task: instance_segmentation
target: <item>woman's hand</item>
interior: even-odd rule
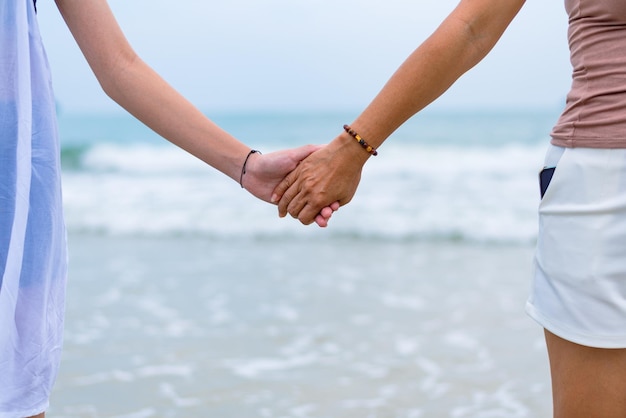
[[[299,219],[303,224],[307,225],[318,221],[318,214],[327,214],[329,208],[333,211],[350,202],[356,191],[361,177],[362,168],[369,155],[354,144],[354,140],[339,136],[327,146],[314,152],[304,160],[278,184],[272,197],[272,202],[278,203],[279,216],[284,217],[288,213],[293,217]]]
[[[288,174],[298,167],[301,161],[307,157],[312,153],[321,150],[322,146],[306,145],[298,148],[274,152],[266,154],[254,153],[250,154],[242,178],[242,186],[256,197],[267,202],[270,202],[275,188],[283,181]],[[334,212],[339,208],[339,203],[331,203],[319,207],[312,220],[316,222],[320,227],[326,227],[330,218]]]

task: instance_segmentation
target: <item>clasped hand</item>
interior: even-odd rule
[[[289,214],[305,225],[315,222],[320,226],[326,226],[333,212],[351,201],[359,184],[363,165],[367,159],[368,155],[362,152],[350,142],[341,137],[337,137],[328,145],[315,150],[305,158],[277,185],[272,194],[271,201],[277,204],[280,218]]]

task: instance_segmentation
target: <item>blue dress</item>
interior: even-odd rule
[[[57,374],[61,355],[65,292],[67,269],[66,232],[63,219],[61,195],[60,153],[50,72],[38,28],[33,0],[3,0],[0,4],[0,418],[21,418],[42,413],[48,406],[50,393]]]

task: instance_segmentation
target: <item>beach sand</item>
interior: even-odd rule
[[[220,417],[408,418],[427,417],[547,417],[551,415],[550,384],[542,330],[524,312],[532,261],[533,246],[387,240],[315,239],[214,239],[196,237],[132,238],[72,234],[70,238],[70,275],[63,362],[48,414],[49,418],[92,417]]]

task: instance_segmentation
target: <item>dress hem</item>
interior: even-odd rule
[[[525,310],[527,314],[542,327],[561,338],[576,344],[594,348],[609,349],[619,349],[626,348],[626,335],[622,336],[595,336],[581,333],[574,331],[567,327],[556,323],[549,319],[544,315],[528,300]]]

